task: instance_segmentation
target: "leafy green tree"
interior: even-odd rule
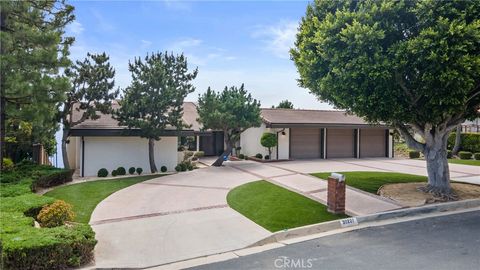
[[[277,138],[276,134],[268,132],[264,132],[261,137],[260,142],[262,146],[267,148],[268,150],[270,159],[272,158],[271,154],[271,150],[272,148],[277,146]]]
[[[59,75],[59,69],[69,65],[68,50],[74,39],[70,37],[64,37],[64,27],[74,19],[73,7],[62,1],[0,1],[0,17],[1,21],[0,36],[0,160],[2,160],[5,150],[6,123],[8,119],[13,118],[17,121],[28,121],[32,123],[34,141],[40,143],[51,139],[52,129],[59,127],[55,124],[56,107],[63,98],[63,93],[68,87],[68,80],[64,77]]]
[[[120,125],[124,125],[130,128],[140,129],[141,137],[148,139],[150,168],[152,173],[157,172],[154,156],[154,141],[159,139],[164,130],[172,127],[178,130],[186,126],[182,119],[184,98],[190,93],[194,92],[195,88],[192,83],[198,73],[198,68],[192,72],[188,72],[187,60],[183,54],[176,56],[172,54],[162,53],[155,53],[147,56],[142,60],[136,57],[133,63],[129,63],[129,70],[132,74],[132,83],[125,89],[124,96],[120,103],[121,107],[116,113],[116,118],[120,121]]]
[[[261,122],[260,115],[260,102],[252,98],[251,94],[247,92],[242,84],[240,88],[233,86],[229,88],[227,87],[221,92],[215,92],[209,87],[205,93],[199,96],[198,105],[199,122],[203,124],[204,129],[220,130],[224,132],[224,139],[226,146],[224,153],[211,165],[216,166],[220,166],[223,164],[224,156],[229,156],[235,144],[240,138],[240,134],[248,128],[260,126]]]
[[[86,58],[82,61],[78,61],[65,71],[71,82],[71,88],[67,93],[64,101],[63,106],[59,112],[59,117],[63,125],[62,148],[62,156],[65,169],[69,167],[69,163],[66,146],[68,140],[70,129],[80,124],[89,119],[97,120],[100,116],[98,113],[107,114],[112,113],[112,101],[119,95],[119,90],[113,91],[115,71],[111,66],[109,62],[109,58],[105,53],[99,54],[92,54],[88,53]],[[72,119],[74,111],[82,112],[79,119]]]
[[[287,100],[284,100],[279,103],[279,105],[275,108],[291,109],[295,108],[294,107],[293,103]]]
[[[422,190],[447,198],[455,198],[451,189],[446,147],[448,135],[460,123],[477,115],[480,103],[480,1],[438,1],[434,0],[416,1],[344,1],[316,1],[308,6],[305,17],[301,21],[294,48],[290,52],[300,74],[300,86],[307,88],[321,100],[330,102],[338,108],[345,109],[362,117],[371,122],[384,122],[398,129],[406,141],[409,147],[423,152],[427,163],[428,185]],[[423,140],[419,141],[414,138],[413,133],[420,135]]]

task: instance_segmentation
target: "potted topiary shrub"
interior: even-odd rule
[[[129,174],[133,175],[134,174],[135,174],[136,169],[134,168],[136,167],[130,167],[129,170]]]

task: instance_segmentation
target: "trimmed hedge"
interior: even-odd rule
[[[63,184],[67,182],[71,182],[73,180],[72,178],[74,171],[75,170],[60,170],[62,171],[53,172],[49,174],[41,176],[36,180],[33,183],[32,189],[35,191],[38,187],[45,188],[51,187]]]
[[[0,195],[1,199],[0,210],[0,239],[2,251],[1,255],[2,269],[63,269],[76,267],[89,262],[93,259],[93,251],[96,244],[95,234],[88,224],[73,224],[51,228],[34,228],[34,219],[39,213],[43,206],[53,203],[56,199],[31,193],[34,183],[45,184],[57,183],[54,179],[58,179],[58,174],[65,176],[65,171],[48,166],[39,166],[27,163],[23,163],[16,166],[13,172],[2,172],[2,177],[12,173],[19,178],[14,182],[0,184]]]
[[[166,166],[162,166],[160,170],[162,171],[160,172],[166,172],[167,171],[167,167]]]
[[[138,175],[141,175],[143,171],[144,170],[140,167],[136,168],[136,171]]]
[[[135,174],[135,167],[130,167],[128,171],[130,172],[128,173],[132,175]]]
[[[466,151],[474,153],[479,152],[480,152],[480,133],[462,133],[461,135],[461,139],[460,150],[462,151]],[[455,140],[456,132],[453,132],[449,135],[447,147],[450,149],[452,149],[455,143]]]
[[[413,159],[418,158],[420,158],[420,152],[418,151],[409,151],[409,158]]]
[[[255,156],[256,158],[261,159],[263,158],[263,155],[259,153],[258,152]]]
[[[473,155],[475,160],[480,160],[480,153],[476,153]]]
[[[115,176],[119,175],[118,174],[117,170],[112,170],[111,175],[115,177]]]
[[[467,151],[460,151],[458,154],[459,158],[462,159],[471,159],[472,157],[472,153]]]
[[[238,158],[239,156],[239,159],[245,159],[245,155],[243,154],[239,154]]]

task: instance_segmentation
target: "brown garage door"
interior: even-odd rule
[[[331,129],[327,128],[327,158],[354,158],[354,129]]]
[[[386,157],[386,141],[385,137],[386,135],[385,129],[360,129],[360,157]]]
[[[290,143],[290,153],[291,158],[303,159],[308,158],[321,158],[320,128],[291,128],[290,131],[291,140]]]

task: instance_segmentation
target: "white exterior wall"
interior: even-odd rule
[[[274,129],[268,128],[262,123],[261,127],[254,128],[250,128],[244,131],[241,135],[240,139],[241,153],[247,156],[255,156],[258,152],[264,156],[269,154],[267,148],[263,147],[260,142],[260,138],[264,132],[270,132],[275,134],[283,129]],[[285,135],[278,134],[278,146],[279,159],[289,159],[289,129],[285,129]],[[277,151],[277,148],[272,148],[272,155],[271,159],[277,159],[276,155]]]
[[[96,176],[99,168],[106,168],[109,172],[121,166],[128,170],[129,167],[141,167],[144,172],[150,172],[148,153],[148,139],[137,137],[84,137],[85,149],[85,157],[84,176]],[[161,137],[161,140],[155,142],[155,161],[159,171],[162,165],[167,167],[168,171],[173,171],[177,164],[177,137]],[[81,155],[81,144],[77,150]]]

